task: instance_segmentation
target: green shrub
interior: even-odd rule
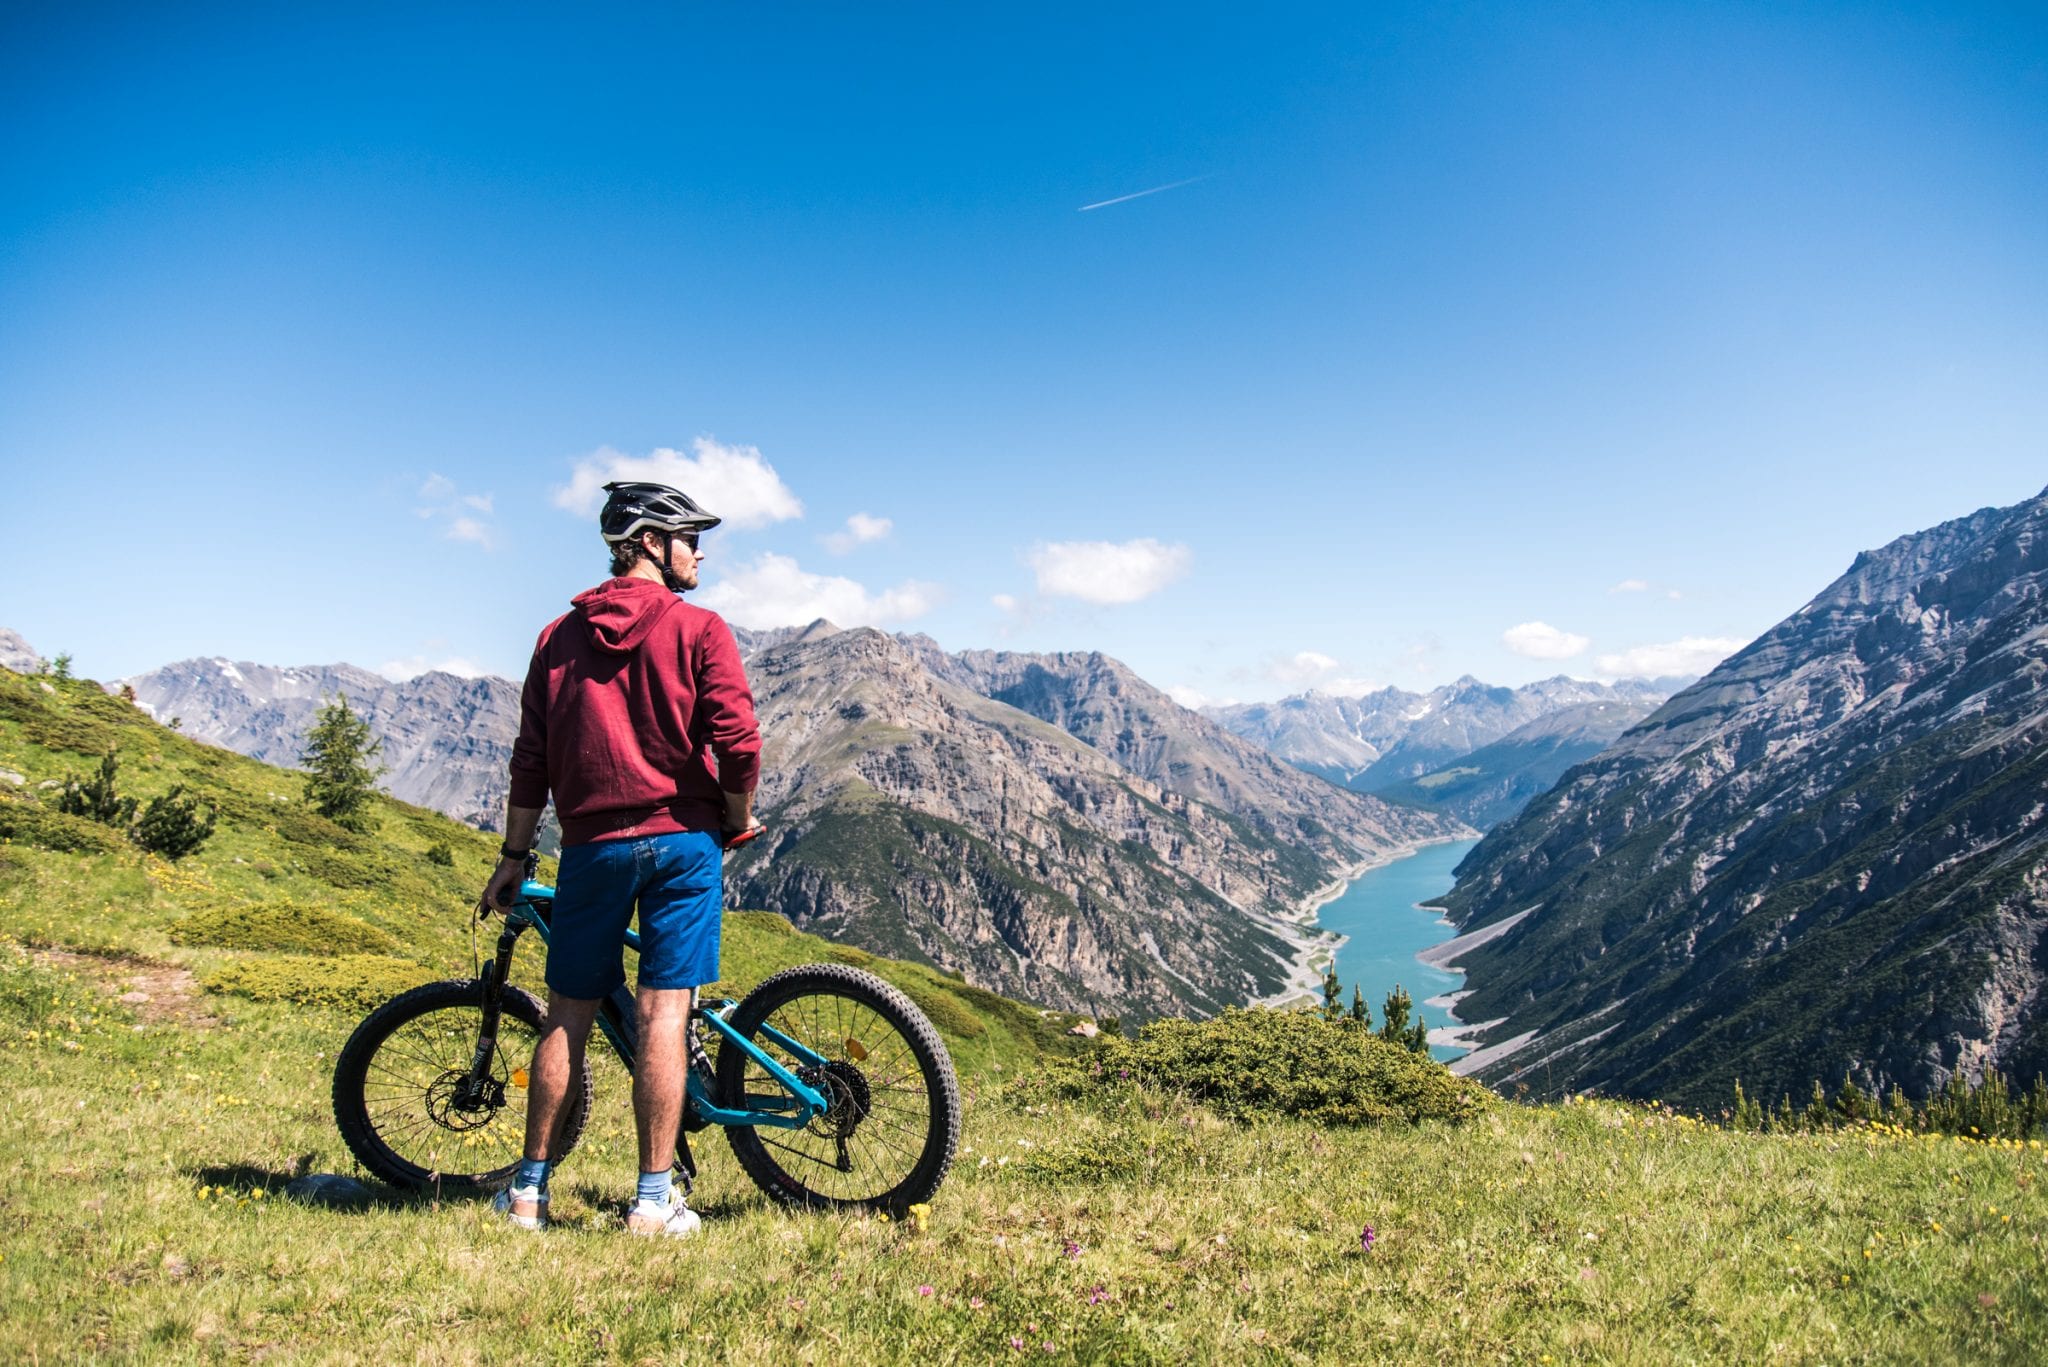
[[[98,776],[83,781],[71,775],[58,798],[59,813],[85,818],[106,825],[125,829],[132,820],[137,803],[133,797],[123,798],[116,791],[118,761],[115,749],[109,746],[102,758]]]
[[[118,835],[107,827],[86,818],[67,815],[16,800],[0,798],[0,838],[60,852],[91,854],[109,853],[121,847]]]
[[[1055,1088],[1071,1095],[1103,1094],[1131,1084],[1187,1094],[1228,1118],[1245,1121],[1265,1116],[1294,1116],[1324,1124],[1355,1125],[1391,1120],[1466,1120],[1488,1105],[1488,1094],[1476,1084],[1452,1075],[1446,1067],[1346,1020],[1327,1020],[1315,1013],[1253,1009],[1230,1008],[1208,1021],[1158,1020],[1145,1025],[1136,1040],[1109,1039],[1091,1055],[1050,1065]]]
[[[182,795],[182,786],[175,786],[168,794],[152,799],[144,810],[132,833],[137,845],[174,862],[196,851],[213,833],[218,809]]]
[[[454,863],[454,856],[453,851],[446,841],[439,841],[431,846],[427,851],[425,857],[427,861],[443,867],[452,867]]]
[[[287,901],[239,904],[203,910],[173,925],[168,933],[175,943],[237,949],[327,955],[394,955],[402,946],[387,932],[351,916],[308,904]]]
[[[208,991],[238,995],[255,1001],[285,1001],[365,1011],[404,991],[435,979],[435,972],[411,961],[376,955],[352,955],[330,958],[279,955],[240,959],[222,966],[202,981]]]

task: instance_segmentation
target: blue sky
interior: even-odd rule
[[[191,656],[520,672],[536,629],[603,570],[583,491],[618,469],[666,470],[734,523],[708,539],[703,600],[755,625],[812,611],[930,633],[949,648],[1100,649],[1206,697],[1643,671],[1709,657],[1786,616],[1869,546],[2048,484],[2048,27],[2037,8],[1891,5],[946,6],[476,8],[42,5],[0,11],[0,461],[9,494],[0,622],[103,679]]]

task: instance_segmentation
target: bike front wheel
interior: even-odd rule
[[[365,1017],[337,1057],[333,1086],[334,1112],[345,1143],[365,1169],[394,1186],[455,1192],[489,1192],[508,1182],[523,1152],[527,1104],[527,1071],[544,1017],[541,1002],[525,990],[506,985],[495,1046],[483,1079],[470,1079],[470,1068],[482,1031],[482,983],[469,980],[430,983],[391,999]],[[593,1083],[587,1062],[571,1086],[551,1157],[558,1161],[576,1145],[589,1110]]]
[[[934,1194],[950,1167],[958,1140],[960,1104],[952,1061],[938,1032],[904,994],[870,973],[834,963],[788,969],[765,980],[741,1002],[727,1022],[743,1037],[827,1098],[830,1108],[801,1131],[765,1126],[731,1126],[726,1133],[740,1166],[770,1197],[791,1205],[868,1208],[897,1214]],[[788,1092],[757,1061],[727,1041],[718,1050],[716,1075],[718,1104],[729,1109],[762,1109],[787,1100]],[[821,1065],[797,1055],[774,1036],[794,1041],[825,1060]]]

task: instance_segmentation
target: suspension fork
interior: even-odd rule
[[[479,1087],[488,1080],[502,1016],[503,993],[518,938],[525,928],[525,922],[509,916],[499,937],[494,958],[481,979],[482,1020],[477,1043],[467,1074],[467,1083]]]

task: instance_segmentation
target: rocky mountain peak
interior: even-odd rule
[[[1802,1089],[1816,1074],[1925,1091],[1952,1073],[1999,1067],[2024,1077],[2048,1068],[2048,1019],[2039,1003],[2048,946],[2048,827],[2041,798],[2048,776],[2048,495],[2008,509],[1983,510],[1868,551],[1810,602],[1679,695],[1492,833],[1467,860],[1447,904],[1461,926],[1505,929],[1461,962],[1473,973],[1467,1018],[1497,1019],[1485,1076],[1506,1079],[1540,1058],[1546,1086],[1604,1088],[1721,1104],[1737,1075],[1752,1092]]]

